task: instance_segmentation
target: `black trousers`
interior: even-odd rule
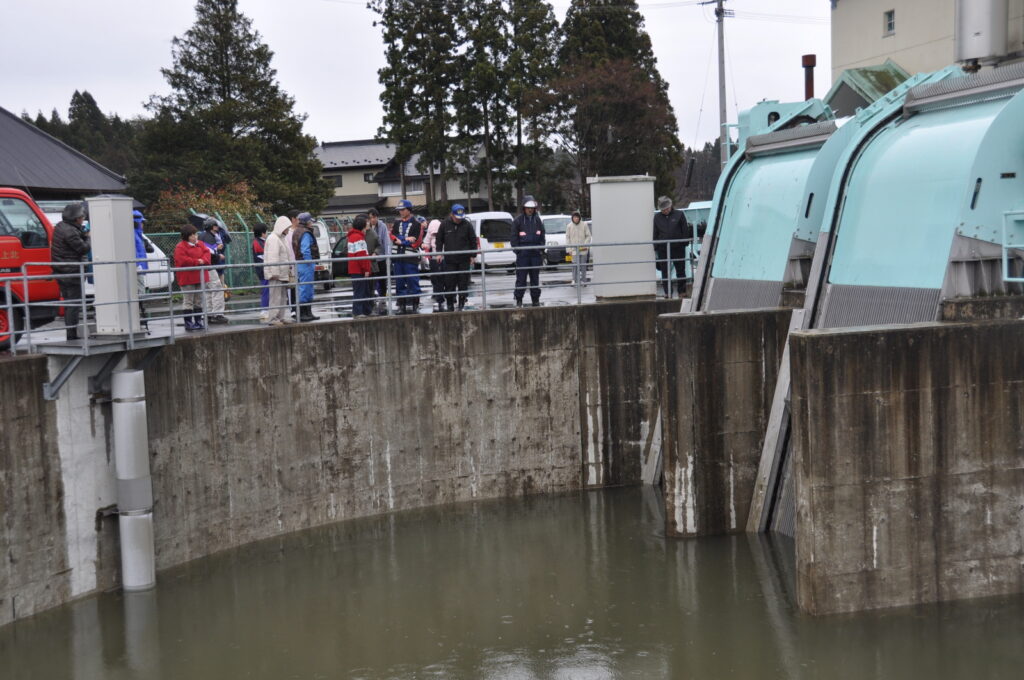
[[[448,289],[448,278],[444,272],[446,271],[444,263],[438,262],[431,257],[429,264],[430,272],[429,279],[433,290],[432,297],[435,302],[440,303],[444,301],[446,297],[445,293]]]
[[[64,307],[64,312],[65,326],[70,327],[78,326],[81,310],[82,289],[79,278],[60,279],[58,281],[58,285],[61,296],[65,302]]]
[[[670,272],[674,269],[675,279],[685,279],[685,244],[664,244],[654,247],[657,261],[657,269],[661,273],[664,292],[666,297],[671,295],[672,278]],[[665,245],[671,245],[671,251]]]
[[[458,259],[452,262],[452,258],[446,257],[443,263],[446,296],[446,302],[448,306],[454,306],[457,297],[460,306],[464,306],[468,298],[470,279],[470,261]]]
[[[539,280],[543,257],[540,251],[530,251],[517,254],[516,267],[516,282],[514,296],[517,301],[521,301],[524,297],[527,284],[527,278],[529,278],[531,300],[535,302],[539,301],[541,293]]]

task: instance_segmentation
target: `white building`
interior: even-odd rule
[[[847,69],[881,65],[889,58],[910,74],[934,71],[956,62],[954,37],[955,29],[956,0],[831,0],[832,77],[834,81]],[[1007,26],[1008,52],[1024,56],[1024,0],[1003,0],[1008,3]],[[970,0],[971,3],[985,3],[989,0]]]

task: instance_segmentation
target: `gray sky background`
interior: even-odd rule
[[[143,105],[150,95],[169,91],[159,69],[171,65],[170,40],[185,33],[194,21],[194,0],[3,0],[4,38],[0,43],[0,106],[14,113],[58,110],[64,119],[73,90],[89,90],[103,111],[129,117],[145,114]],[[381,122],[377,70],[384,64],[384,45],[364,0],[240,0],[239,5],[275,54],[273,61],[282,88],[295,98],[297,111],[308,115],[306,131],[322,141],[372,138]],[[816,94],[821,97],[830,85],[829,3],[825,0],[727,0],[737,17],[726,21],[726,61],[728,116],[735,123],[738,112],[763,99],[796,100],[803,99],[802,53],[817,53]],[[639,0],[661,73],[668,83],[682,142],[689,147],[718,135],[716,36],[713,9],[690,0]],[[559,20],[563,19],[570,0],[558,0],[552,4]]]

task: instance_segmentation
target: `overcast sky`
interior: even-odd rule
[[[171,65],[170,40],[185,33],[194,21],[194,0],[3,0],[3,39],[0,43],[0,106],[14,113],[58,110],[64,119],[73,90],[89,90],[103,111],[127,117],[145,114],[143,105],[150,95],[168,90],[159,68]],[[384,63],[384,47],[365,0],[240,0],[238,4],[275,54],[273,61],[282,88],[295,98],[297,111],[308,115],[306,131],[322,141],[372,138],[380,123],[377,71]],[[728,0],[726,6],[737,14],[726,22],[726,67],[729,122],[736,122],[737,112],[763,99],[798,100],[803,98],[802,54],[817,53],[816,94],[821,97],[830,85],[829,1],[823,0]],[[668,83],[682,142],[689,147],[718,135],[716,36],[713,9],[690,0],[639,0],[661,74]],[[563,19],[570,0],[552,3],[559,20]]]

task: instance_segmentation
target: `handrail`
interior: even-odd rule
[[[440,280],[447,281],[448,272],[399,272],[393,265],[398,262],[467,255],[476,259],[478,271],[470,270],[471,278],[468,293],[482,309],[510,305],[508,297],[516,291],[515,280],[502,275],[503,268],[487,261],[494,252],[541,252],[541,265],[519,266],[520,271],[539,270],[539,287],[560,304],[582,304],[593,300],[611,285],[651,284],[656,292],[659,285],[659,267],[665,267],[674,280],[691,281],[695,259],[693,238],[638,242],[621,241],[580,244],[526,246],[498,251],[487,249],[397,253],[321,259],[263,263],[262,267],[328,264],[368,261],[380,263],[382,272],[366,278],[374,290],[372,301],[382,303],[381,315],[393,316],[399,302],[448,294],[434,286]],[[250,262],[175,268],[168,257],[82,262],[34,262],[25,264],[13,275],[28,299],[22,300],[10,292],[0,304],[9,321],[12,353],[36,352],[39,342],[51,343],[60,340],[52,332],[65,329],[60,321],[33,329],[32,310],[44,312],[35,316],[57,317],[60,309],[68,304],[62,300],[32,300],[29,296],[32,282],[77,278],[83,291],[79,312],[86,329],[98,306],[131,303],[132,298],[97,303],[92,294],[92,277],[103,267],[123,268],[124,290],[136,291],[139,275],[168,275],[172,285],[162,290],[145,289],[138,299],[147,309],[142,321],[173,338],[180,331],[177,327],[187,316],[180,304],[181,295],[176,283],[178,273],[217,270],[235,271],[252,269],[255,265]],[[259,298],[245,296],[260,286],[224,286],[225,291],[238,292],[223,313],[239,324],[260,324],[257,314],[272,311],[259,306]],[[337,318],[350,310],[353,297],[344,277],[333,281],[341,291],[313,301],[322,313],[325,302]],[[650,275],[604,282],[597,274],[603,267],[648,265]],[[421,277],[429,286],[419,294],[397,292],[398,282],[411,277]],[[211,313],[205,302],[211,291],[205,276],[200,276],[198,293],[204,301],[201,316],[207,329]],[[645,246],[650,256],[608,255],[608,249],[625,246]],[[655,256],[655,246],[680,244],[683,254],[677,258],[672,247],[663,259]],[[594,270],[595,280],[587,281],[578,254],[585,248],[589,253],[588,270]],[[30,273],[51,266],[78,268],[74,274]],[[548,263],[545,251],[564,251],[570,261]],[[100,338],[87,332],[81,336],[84,353]],[[681,279],[675,278],[672,263],[678,261],[689,269]],[[300,316],[298,295],[282,306]],[[269,282],[267,287],[292,288],[299,284],[293,278],[289,283]],[[134,305],[129,312],[132,323],[142,311]],[[382,280],[386,288],[383,295],[377,296],[375,291]],[[136,347],[134,336],[126,339],[129,348]],[[145,271],[136,268],[141,262],[149,266]],[[0,282],[10,281],[13,276],[5,276]],[[324,281],[315,281],[307,285],[320,285]]]

